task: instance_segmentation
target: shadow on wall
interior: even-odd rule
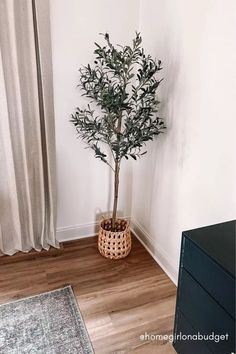
[[[180,154],[183,160],[184,144],[183,145],[183,152],[179,151],[179,139],[184,140],[184,133],[182,137],[181,122],[176,122],[175,118],[179,109],[180,97],[182,93],[178,91],[180,72],[179,59],[171,36],[171,32],[166,31],[166,36],[162,38],[163,43],[157,43],[157,46],[152,53],[162,53],[163,58],[163,70],[161,73],[164,79],[161,88],[159,96],[161,102],[159,112],[159,116],[164,118],[167,126],[167,132],[158,137],[157,141],[148,146],[148,155],[141,163],[141,178],[145,179],[144,192],[141,188],[142,181],[138,182],[136,192],[139,193],[138,201],[143,205],[133,208],[139,211],[135,218],[140,218],[140,222],[147,231],[150,236],[158,234],[155,238],[156,243],[158,235],[165,235],[168,242],[168,236],[171,225],[170,221],[178,217],[178,202],[177,189],[179,164],[181,165]]]

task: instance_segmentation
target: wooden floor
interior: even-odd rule
[[[26,254],[17,254],[11,257],[5,256],[0,258],[0,303],[6,302],[62,287],[68,284],[72,285],[75,294],[89,333],[96,354],[117,353],[140,353],[175,354],[174,350],[168,341],[140,341],[140,335],[149,334],[171,334],[173,329],[173,321],[175,305],[176,288],[166,275],[137,240],[133,237],[133,248],[130,254],[126,259],[113,261],[105,259],[98,253],[96,243],[98,238],[92,237],[62,244],[60,250],[53,249],[39,253],[33,252]]]

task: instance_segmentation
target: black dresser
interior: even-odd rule
[[[236,220],[183,232],[182,237],[182,241],[179,274],[173,345],[177,353],[182,354],[228,354],[235,353],[235,254]]]

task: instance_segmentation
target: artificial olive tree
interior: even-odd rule
[[[165,128],[163,120],[156,115],[159,102],[156,95],[157,90],[162,80],[157,78],[157,74],[161,69],[161,60],[155,61],[150,55],[146,55],[142,46],[142,38],[137,32],[131,46],[113,45],[107,32],[104,36],[105,46],[95,43],[96,49],[94,50],[95,58],[93,65],[89,64],[79,69],[80,75],[80,85],[84,96],[88,97],[90,101],[86,108],[77,108],[71,119],[79,135],[95,153],[95,157],[100,159],[114,171],[114,200],[112,218],[112,228],[115,232],[115,224],[117,209],[120,165],[123,158],[136,160],[147,152],[143,148],[149,140],[153,140],[155,136],[163,132]],[[104,143],[109,147],[112,158],[112,163],[103,149]]]

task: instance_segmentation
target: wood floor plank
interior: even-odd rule
[[[109,260],[102,257],[97,250],[97,236],[84,239],[63,243],[59,249],[52,249],[40,252],[18,253],[12,257],[6,256],[0,257],[0,303],[2,303],[52,290],[68,285],[72,286],[89,333],[96,354],[121,354],[125,353],[148,354],[175,354],[174,349],[169,341],[153,340],[141,340],[140,337],[146,333],[150,335],[167,334],[172,334],[175,306],[176,288],[172,282],[147,252],[137,239],[133,237],[133,247],[129,256],[122,260]]]

